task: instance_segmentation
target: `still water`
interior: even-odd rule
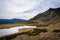
[[[20,32],[19,31],[19,29],[24,28],[36,28],[36,26],[17,26],[19,27],[15,27],[6,29],[6,28],[4,29],[0,29],[0,37],[3,36],[12,34]]]

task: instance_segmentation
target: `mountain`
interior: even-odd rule
[[[39,13],[38,15],[31,19],[29,20],[49,20],[54,17],[58,15],[60,16],[60,8],[51,8],[46,11],[42,13]]]
[[[42,27],[47,26],[49,26],[55,24],[54,26],[57,25],[60,26],[60,8],[51,8],[46,11],[42,13],[40,13],[33,18],[31,18],[28,22],[32,24],[33,25],[40,27],[44,26]],[[58,26],[56,26],[56,27],[57,27]]]
[[[15,22],[24,22],[28,20],[20,19],[15,18],[13,19],[0,19],[0,24],[12,23]]]

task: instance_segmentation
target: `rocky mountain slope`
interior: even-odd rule
[[[43,13],[38,14],[38,15],[31,19],[29,20],[48,20],[56,16],[60,16],[60,8],[51,8],[49,9]]]
[[[33,18],[29,20],[29,23],[33,24],[37,26],[41,26],[39,27],[44,26],[49,26],[51,24],[55,24],[60,23],[60,8],[52,8],[48,9],[48,10],[44,12],[39,14]]]

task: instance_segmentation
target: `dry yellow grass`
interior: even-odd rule
[[[32,28],[22,28],[24,29],[19,29],[19,31],[20,33],[32,31],[34,29]]]
[[[0,29],[3,28],[8,28],[20,26],[26,26],[28,24],[24,23],[11,23],[7,24],[2,24],[0,25]]]

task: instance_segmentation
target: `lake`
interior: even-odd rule
[[[0,37],[3,36],[4,36],[17,33],[19,32],[19,29],[24,28],[36,28],[36,26],[17,26],[19,27],[14,27],[10,28],[6,29],[8,28],[2,29],[0,29]]]

